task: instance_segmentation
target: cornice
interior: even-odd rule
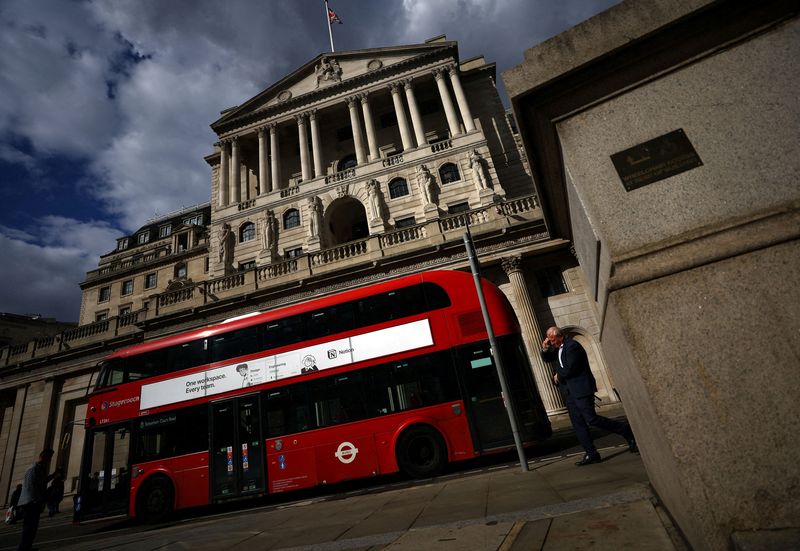
[[[424,52],[420,54],[376,70],[352,77],[328,86],[287,100],[278,104],[265,107],[253,112],[237,116],[223,122],[211,124],[212,129],[220,136],[246,126],[269,119],[285,112],[289,112],[309,106],[313,103],[341,94],[354,93],[356,88],[394,76],[402,74],[415,66],[440,59],[452,58],[457,51],[455,43],[429,52]]]

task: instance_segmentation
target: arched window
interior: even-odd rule
[[[445,184],[457,181],[461,179],[458,167],[453,163],[446,163],[440,167],[439,172],[440,180],[442,184]]]
[[[337,167],[338,171],[343,171],[349,168],[357,167],[357,159],[355,154],[351,154],[346,156],[339,160]]]
[[[244,242],[249,241],[255,239],[256,233],[256,229],[255,224],[251,222],[247,222],[241,226],[240,231],[240,237],[239,241]]]
[[[283,223],[284,229],[289,229],[300,226],[300,215],[299,210],[295,209],[289,209],[284,213],[283,218]]]
[[[388,186],[389,190],[390,197],[392,199],[408,195],[409,191],[407,183],[405,179],[400,178],[396,178],[390,182]]]

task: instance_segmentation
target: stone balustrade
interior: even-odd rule
[[[251,199],[246,201],[245,201],[238,204],[238,210],[241,211],[248,209],[256,205],[256,201],[255,199]]]
[[[296,185],[295,186],[291,186],[280,190],[280,194],[281,198],[284,198],[289,197],[296,194],[300,192],[300,187]]]
[[[266,289],[300,279],[307,281],[317,275],[338,270],[351,268],[354,264],[373,262],[378,259],[408,252],[404,244],[412,243],[409,247],[433,246],[460,238],[460,233],[453,235],[458,230],[462,230],[469,224],[473,233],[477,238],[481,233],[542,219],[535,196],[527,196],[457,214],[409,227],[373,235],[367,238],[293,258],[267,264],[253,269],[224,276],[156,295],[155,308],[134,312],[66,330],[53,337],[45,337],[26,343],[0,349],[0,366],[19,364],[33,358],[45,357],[65,350],[139,331],[138,324],[163,316]]]
[[[450,149],[453,147],[452,139],[447,139],[431,144],[430,149],[432,153],[436,153]]]
[[[383,167],[388,167],[398,165],[404,162],[403,153],[397,154],[383,159],[382,164]]]
[[[348,168],[325,177],[325,184],[337,183],[351,178],[355,177],[356,173],[355,168]]]

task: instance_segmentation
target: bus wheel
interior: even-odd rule
[[[158,477],[146,482],[143,488],[139,492],[137,503],[137,518],[146,523],[157,523],[166,519],[173,509],[174,491],[172,485],[167,479]]]
[[[439,432],[429,426],[423,425],[418,425],[412,427],[403,433],[398,441],[396,454],[399,468],[407,475],[413,478],[426,478],[438,475],[442,471],[447,459],[446,445]]]

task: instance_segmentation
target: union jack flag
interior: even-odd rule
[[[343,24],[343,22],[339,17],[332,9],[328,8],[328,12],[329,24],[331,25],[336,22],[336,23]]]

